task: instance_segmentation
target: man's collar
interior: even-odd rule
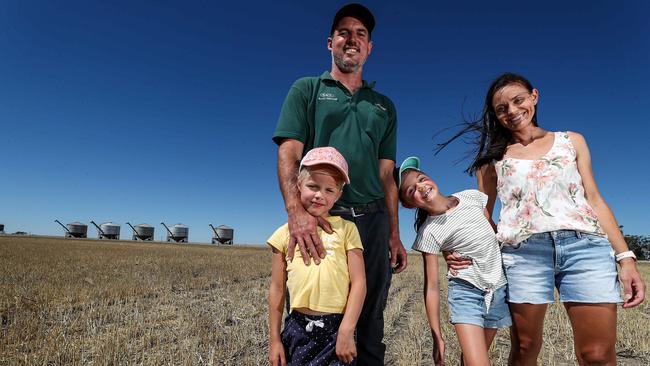
[[[325,80],[333,82],[338,82],[330,75],[332,74],[328,71],[324,71],[322,75],[320,77],[321,80]],[[367,88],[371,89],[375,87],[376,81],[368,82],[366,80],[362,80],[362,85],[359,89]]]

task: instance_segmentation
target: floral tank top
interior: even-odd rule
[[[505,156],[502,160],[494,162],[497,175],[497,191],[501,204],[500,218],[498,223],[497,238],[502,245],[513,245],[525,240],[534,233],[546,232],[566,229],[599,235],[605,235],[593,210],[586,199],[581,177],[578,171],[576,161],[576,152],[567,132],[555,132],[553,146],[543,157],[533,160],[512,158]]]

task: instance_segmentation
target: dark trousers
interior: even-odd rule
[[[372,365],[384,365],[384,358],[386,347],[382,342],[384,334],[384,310],[386,303],[392,275],[389,256],[389,218],[387,210],[382,200],[378,211],[354,217],[351,214],[332,209],[331,214],[340,216],[345,219],[355,223],[359,231],[364,250],[367,293],[357,326],[357,364],[361,366]]]

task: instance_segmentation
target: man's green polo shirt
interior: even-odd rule
[[[325,72],[319,77],[301,78],[293,84],[284,102],[273,138],[278,145],[285,138],[300,140],[304,145],[303,157],[313,147],[332,146],[339,150],[346,159],[349,166],[350,185],[346,186],[339,204],[353,206],[367,203],[385,197],[379,175],[379,159],[396,160],[396,111],[391,99],[373,90],[374,83],[370,84],[364,81],[362,87],[351,95],[345,86],[332,78],[329,72]]]

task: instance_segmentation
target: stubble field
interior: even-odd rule
[[[35,237],[0,237],[0,365],[266,365],[267,333],[266,295],[270,271],[270,251],[265,248],[98,241]],[[422,261],[418,255],[410,255],[408,270],[394,277],[385,314],[386,324],[387,363],[391,365],[430,365],[431,336],[427,326],[422,298]],[[619,310],[617,351],[620,365],[650,365],[650,307],[647,302],[634,310]],[[563,308],[555,303],[547,314],[543,349],[539,359],[540,365],[574,365],[570,326]],[[509,348],[508,331],[500,331],[491,350],[492,364],[506,365]],[[457,364],[459,351],[452,328],[445,321],[443,330],[447,345],[446,361],[451,365]],[[644,263],[639,265],[646,283],[650,280],[650,265]],[[446,285],[443,279],[443,299],[446,298]],[[443,301],[443,320],[448,315]]]

